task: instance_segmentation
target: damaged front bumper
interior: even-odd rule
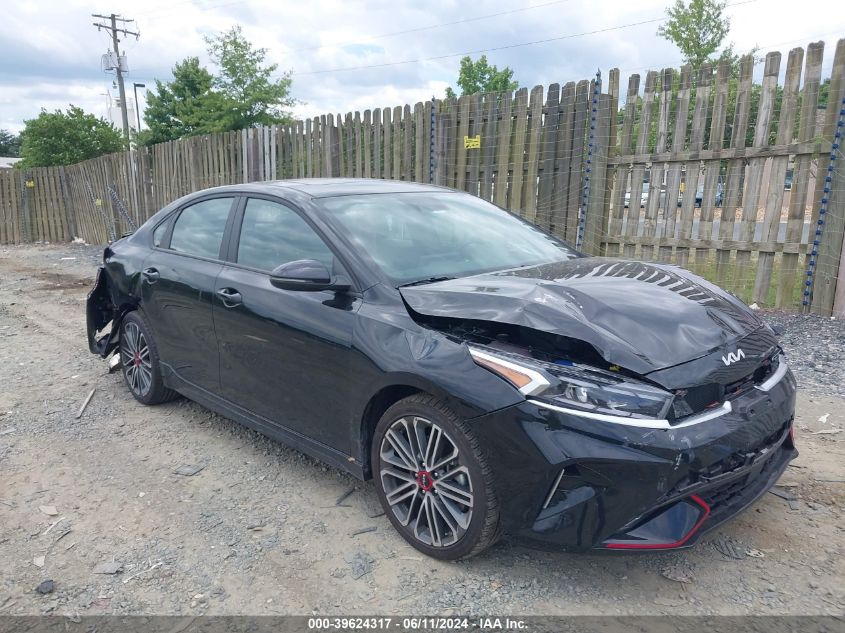
[[[706,531],[735,516],[767,491],[797,454],[792,439],[796,384],[788,369],[767,390],[753,389],[732,400],[719,414],[692,424],[663,428],[644,428],[587,418],[527,401],[471,421],[492,462],[503,467],[496,469],[504,530],[511,535],[568,549],[670,549],[690,546]]]

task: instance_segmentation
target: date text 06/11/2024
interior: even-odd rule
[[[442,617],[432,616],[410,617],[376,617],[313,617],[308,619],[308,629],[312,631],[332,630],[336,631],[380,630],[427,631],[473,630],[484,631],[526,630],[526,624],[523,620],[507,617],[480,617],[476,619],[472,619],[465,617]]]

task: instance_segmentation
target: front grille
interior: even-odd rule
[[[713,382],[683,389],[676,391],[670,418],[673,423],[680,422],[688,416],[721,406],[724,401],[734,399],[746,393],[754,387],[766,381],[778,368],[781,352],[777,351],[762,362],[751,372],[739,378],[726,383]]]
[[[776,370],[779,364],[779,353],[778,353],[762,362],[753,372],[742,378],[724,386],[724,398],[729,399],[739,396],[753,387],[762,383],[772,375]]]

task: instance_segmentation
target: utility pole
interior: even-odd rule
[[[130,144],[129,122],[123,74],[124,70],[121,66],[118,34],[122,33],[126,36],[135,36],[137,40],[140,34],[137,32],[130,31],[125,28],[118,28],[117,23],[120,22],[124,24],[135,22],[132,20],[123,18],[116,14],[107,15],[92,14],[92,17],[108,21],[107,25],[97,22],[93,23],[99,30],[104,29],[111,31],[114,53],[116,60],[114,68],[116,72],[121,108],[122,124],[126,146],[129,150]]]

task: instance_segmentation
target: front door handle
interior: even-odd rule
[[[220,297],[224,306],[228,308],[236,307],[242,303],[242,297],[239,292],[232,288],[222,288],[215,293]]]
[[[152,284],[159,280],[160,274],[158,270],[154,268],[147,268],[142,271],[142,275],[145,280]]]

